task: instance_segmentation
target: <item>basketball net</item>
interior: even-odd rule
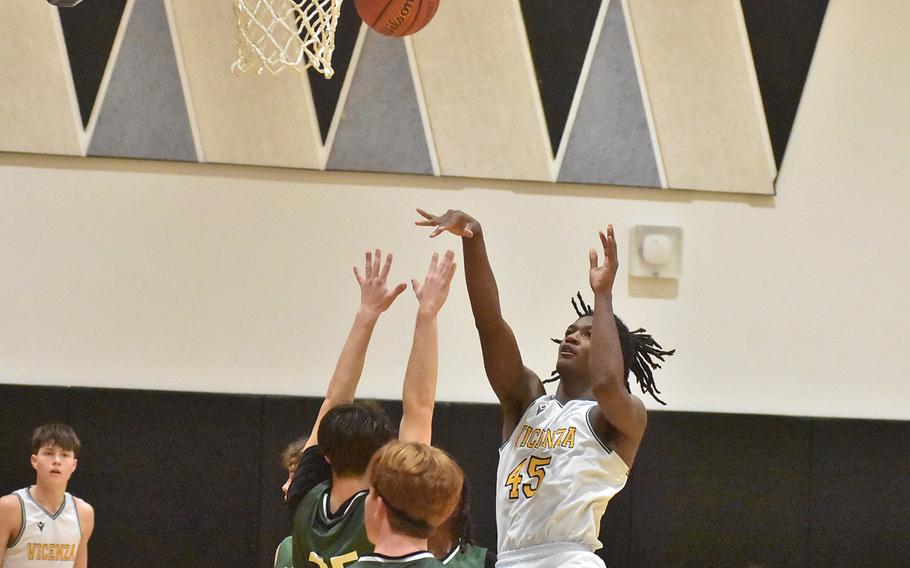
[[[238,58],[232,66],[232,73],[256,71],[260,75],[264,70],[276,75],[290,66],[301,72],[310,66],[330,79],[334,72],[330,63],[334,47],[334,37],[342,0],[235,0],[234,8],[238,24]]]

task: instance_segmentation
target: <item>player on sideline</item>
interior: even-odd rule
[[[400,568],[436,568],[445,566],[427,550],[427,537],[450,516],[458,503],[464,480],[462,471],[452,458],[443,451],[425,444],[396,442],[387,445],[377,452],[371,461],[368,472],[369,494],[366,500],[365,511],[366,530],[370,540],[375,544],[375,551],[362,557],[349,568],[364,568],[394,566]]]
[[[370,337],[379,317],[406,287],[403,283],[389,291],[386,282],[392,261],[392,254],[381,265],[381,252],[377,249],[374,255],[367,253],[363,276],[355,267],[354,272],[361,289],[360,307],[327,389],[326,399],[322,405],[288,492],[288,505],[293,521],[293,558],[296,567],[316,566],[329,567],[345,565],[374,548],[367,538],[363,520],[363,507],[367,492],[366,469],[374,453],[394,437],[386,417],[378,410],[364,404],[352,403],[361,374]],[[434,253],[423,285],[412,279],[412,285],[419,302],[412,347],[404,379],[402,399],[403,414],[398,437],[404,441],[430,442],[437,373],[438,345],[437,315],[446,300],[456,267],[453,251],[447,251],[441,261]]]
[[[618,266],[616,244],[612,226],[599,234],[605,259],[602,265],[594,248],[589,251],[589,282],[594,295],[594,307],[572,301],[578,317],[566,330],[560,345],[554,378],[561,380],[555,395],[548,396],[539,377],[524,365],[513,332],[501,314],[498,290],[487,255],[481,224],[465,213],[451,210],[439,217],[418,209],[423,218],[415,224],[434,227],[431,238],[447,231],[462,237],[466,283],[481,346],[486,374],[500,402],[503,419],[503,444],[500,451],[496,499],[499,567],[604,567],[603,561],[592,552],[602,546],[598,538],[600,521],[610,499],[624,487],[645,430],[647,417],[644,403],[630,392],[628,381],[630,370],[643,390],[659,401],[651,370],[668,355],[642,328],[632,332],[613,314],[612,288]]]
[[[87,568],[88,545],[94,525],[94,510],[88,503],[66,492],[67,484],[76,467],[80,443],[74,431],[67,425],[51,423],[37,428],[33,433],[31,463],[36,472],[36,484],[0,498],[0,568],[23,568],[44,566]]]

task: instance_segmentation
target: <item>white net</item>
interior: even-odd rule
[[[276,74],[289,67],[302,71],[310,66],[328,78],[333,75],[331,60],[334,47],[334,37],[342,0],[235,0],[234,7],[238,23],[238,40],[239,56],[232,66],[233,73],[254,71],[260,74],[264,71]]]

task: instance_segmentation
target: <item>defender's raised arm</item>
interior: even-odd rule
[[[421,442],[427,444],[431,443],[432,420],[435,401],[438,367],[438,335],[437,316],[448,296],[450,285],[456,270],[453,251],[448,250],[440,263],[437,253],[433,254],[429,269],[422,284],[413,278],[411,282],[419,303],[416,320],[412,347],[405,376],[402,395],[403,415],[399,432],[399,440],[406,442]]]
[[[306,447],[318,444],[318,431],[321,420],[329,410],[339,405],[353,402],[362,372],[366,353],[374,329],[379,317],[407,287],[403,282],[390,291],[387,286],[387,279],[393,260],[393,254],[388,254],[383,266],[381,250],[377,249],[372,254],[369,250],[365,254],[365,262],[363,274],[354,266],[354,273],[361,290],[360,306],[342,350],[326,392],[326,397],[321,407]]]

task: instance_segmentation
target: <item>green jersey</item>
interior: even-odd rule
[[[292,552],[293,551],[292,542],[292,536],[288,536],[280,543],[276,550],[274,565],[274,568],[294,568]]]
[[[392,567],[399,568],[439,568],[443,566],[432,554],[426,551],[421,551],[402,556],[393,557],[375,553],[364,555],[356,562],[347,568],[388,568]]]
[[[331,479],[317,485],[307,493],[296,509],[293,521],[293,555],[294,565],[299,568],[339,568],[348,566],[362,555],[373,551],[373,546],[367,538],[364,520],[364,504],[368,491],[361,491],[352,496],[332,515],[329,510],[331,491]]]
[[[495,556],[485,548],[476,546],[469,543],[457,544],[441,561],[443,565],[449,568],[479,568],[492,567],[495,563]]]

